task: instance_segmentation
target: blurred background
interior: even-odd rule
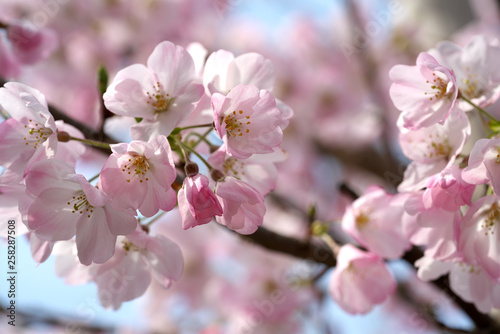
[[[168,40],[185,47],[194,42],[200,43],[210,52],[225,48],[237,55],[248,52],[257,52],[272,60],[277,72],[273,94],[294,109],[294,117],[285,132],[282,146],[288,153],[288,160],[280,165],[275,199],[269,201],[264,226],[289,236],[303,237],[309,227],[300,214],[315,204],[318,219],[331,222],[332,230],[338,230],[338,222],[350,199],[338,191],[338,186],[345,182],[360,195],[369,184],[379,184],[393,192],[401,179],[407,162],[398,148],[396,124],[398,113],[390,101],[388,71],[394,64],[414,64],[418,54],[431,48],[439,41],[448,40],[464,45],[474,34],[497,35],[500,21],[498,3],[491,0],[392,1],[372,0],[291,0],[1,0],[0,5],[0,22],[23,20],[39,28],[51,28],[57,39],[56,47],[42,60],[33,64],[18,64],[5,35],[0,31],[0,77],[23,82],[42,91],[49,102],[72,117],[95,129],[103,126],[97,82],[97,68],[103,64],[112,79],[118,70],[133,63],[144,63],[158,42]],[[242,244],[237,237],[215,226],[205,226],[182,232],[177,211],[172,211],[152,227],[181,245],[186,263],[184,277],[167,292],[152,284],[143,298],[125,304],[117,311],[105,310],[99,304],[95,284],[72,286],[54,273],[54,257],[39,265],[31,258],[28,241],[18,240],[18,327],[7,326],[4,318],[0,323],[2,333],[102,333],[393,333],[440,333],[427,319],[428,312],[435,313],[441,321],[455,327],[469,329],[473,326],[452,304],[444,294],[419,281],[407,263],[393,261],[389,266],[400,284],[399,293],[366,316],[349,316],[336,306],[326,292],[329,271],[312,262],[270,252],[249,244]],[[286,303],[275,305],[271,316],[258,319],[248,312],[249,305],[262,305],[269,291],[285,291]],[[98,152],[90,152],[78,167],[88,176],[94,176],[106,158]],[[8,301],[2,287],[0,303],[4,307]],[[0,263],[1,272],[7,272],[3,259]],[[6,258],[6,247],[3,242],[1,255]],[[290,286],[290,278],[301,283]],[[499,114],[494,105],[489,112]]]

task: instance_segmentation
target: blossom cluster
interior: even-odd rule
[[[424,257],[417,261],[418,275],[422,280],[432,280],[449,273],[451,289],[464,300],[473,303],[483,314],[500,307],[500,230],[500,142],[498,120],[484,109],[498,100],[500,89],[500,72],[495,63],[500,55],[498,40],[476,35],[463,47],[444,41],[427,52],[420,53],[414,66],[396,65],[388,72],[392,82],[390,96],[394,104],[401,112],[398,119],[399,141],[403,153],[410,161],[396,195],[378,187],[370,188],[346,210],[341,226],[353,239],[366,249],[368,254],[345,245],[339,252],[339,264],[331,280],[330,290],[332,295],[347,312],[354,313],[366,313],[374,305],[380,303],[395,291],[395,281],[389,274],[382,259],[399,259],[412,245],[425,248]],[[472,121],[481,121],[484,129],[472,131]],[[382,281],[386,282],[373,292],[372,287]],[[370,273],[380,278],[375,282]],[[476,142],[468,142],[471,137]]]
[[[271,62],[258,53],[248,53],[235,57],[230,51],[218,50],[207,57],[207,51],[197,42],[185,48],[166,41],[156,46],[145,64],[130,65],[117,73],[103,95],[103,102],[106,109],[115,115],[108,121],[129,125],[131,141],[111,145],[86,139],[78,129],[61,121],[55,121],[43,94],[35,89],[17,82],[8,82],[0,90],[0,106],[9,118],[0,124],[0,165],[6,169],[0,179],[1,195],[17,198],[7,208],[11,214],[19,213],[29,235],[33,257],[41,263],[53,253],[58,256],[58,270],[68,277],[80,277],[70,282],[96,281],[101,302],[106,307],[120,308],[121,303],[142,296],[153,278],[166,288],[179,279],[183,270],[183,256],[177,244],[162,234],[149,235],[149,225],[162,214],[178,207],[183,230],[215,221],[240,234],[252,234],[262,225],[266,208],[263,197],[275,188],[277,180],[276,164],[287,157],[280,147],[284,130],[291,115],[291,109],[272,95],[275,73]],[[77,171],[88,153],[84,143],[111,150],[98,175],[90,180]],[[121,288],[108,295],[106,286],[111,278],[119,280]]]

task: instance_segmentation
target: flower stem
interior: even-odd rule
[[[203,124],[190,126],[185,127],[177,128],[178,131],[181,131],[189,129],[200,128],[208,127],[213,128],[213,123],[205,123],[207,124]]]
[[[70,140],[73,140],[78,141],[91,146],[99,147],[103,148],[110,149],[110,145],[106,143],[92,140],[87,139],[83,139],[74,137],[70,137]]]
[[[197,156],[208,168],[210,171],[214,169],[206,160],[205,158],[204,158],[197,152],[192,148],[189,146],[185,144],[180,141],[178,141],[179,145],[180,145],[185,149]]]
[[[93,181],[99,177],[100,175],[100,173],[99,173],[87,181],[89,182],[89,183]]]
[[[340,249],[340,247],[333,239],[328,233],[322,233],[320,236],[320,237],[332,250],[335,256],[337,257]]]
[[[499,121],[490,114],[482,108],[478,106],[474,103],[465,97],[463,96],[461,96],[462,99],[468,103],[473,107],[476,109],[491,120],[497,122]]]
[[[188,138],[193,135],[198,137],[198,140],[192,145],[190,146],[194,148],[202,142],[202,141],[206,143],[209,147],[212,146],[212,143],[206,139],[206,136],[212,131],[211,127],[210,129],[207,129],[207,130],[204,134],[200,135],[199,133],[193,132],[189,133],[186,137],[184,141],[187,141]]]
[[[141,225],[145,226],[149,226],[153,224],[153,223],[159,219],[167,212],[164,211],[162,211],[146,223]]]

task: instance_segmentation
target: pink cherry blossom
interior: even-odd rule
[[[452,212],[437,208],[425,209],[422,204],[421,199],[422,192],[420,195],[416,194],[411,196],[405,203],[405,208],[409,214],[403,216],[403,223],[405,232],[411,231],[409,239],[412,244],[426,247],[424,256],[438,260],[453,260],[460,257],[457,251],[456,240],[456,236],[462,217],[459,211]],[[420,199],[420,208],[417,203]]]
[[[108,262],[98,267],[94,275],[98,290],[99,298],[103,306],[107,308],[111,307],[116,311],[123,302],[132,300],[144,294],[150,284],[152,276],[163,288],[169,288],[173,281],[177,281],[181,277],[183,269],[183,259],[181,251],[177,244],[162,235],[152,237],[148,235],[138,227],[136,231],[128,236],[119,238],[114,255]]]
[[[362,245],[372,252],[381,257],[388,258],[398,258],[411,246],[405,235],[403,234],[401,221],[403,213],[403,208],[404,198],[387,193],[383,189],[373,186],[365,194],[352,203],[352,206],[347,209],[342,220],[342,228]]]
[[[500,160],[499,156],[500,148],[500,138],[496,137],[491,139],[479,139],[474,145],[470,154],[467,167],[462,171],[462,176],[465,181],[475,185],[488,183],[489,181],[496,194],[500,194],[500,179],[499,175],[500,167],[499,169]]]
[[[219,149],[210,156],[207,160],[213,167],[222,170],[225,175],[229,175],[241,180],[251,185],[256,189],[265,197],[271,191],[275,189],[277,183],[278,173],[277,168],[275,164],[283,161],[287,158],[287,154],[282,149],[276,149],[273,153],[265,154],[255,154],[246,159],[239,159],[227,154],[225,145],[222,145]]]
[[[212,95],[212,106],[214,114],[214,121],[217,132],[226,145],[228,153],[237,158],[244,159],[249,157],[253,154],[273,153],[274,149],[280,145],[282,138],[282,131],[280,126],[283,122],[281,111],[277,109],[275,100],[271,93],[267,91],[261,91],[255,86],[238,85],[229,92],[227,96],[217,93]]]
[[[376,305],[382,303],[396,291],[396,283],[382,259],[372,253],[364,252],[349,244],[341,247],[337,257],[337,265],[330,278],[328,290],[335,302],[345,311],[351,314],[366,314]]]
[[[27,22],[17,22],[15,23],[10,23],[7,28],[7,35],[11,43],[13,51],[17,58],[24,64],[33,64],[48,57],[57,46],[57,38],[55,32],[50,29],[44,28],[40,29],[36,29],[34,25]]]
[[[178,202],[179,210],[182,220],[182,225],[185,230],[196,226],[209,223],[213,218],[215,216],[221,216],[223,212],[220,204],[212,189],[209,186],[209,179],[205,175],[199,174],[187,177],[186,178],[182,187],[178,193]]]
[[[106,107],[115,114],[143,118],[141,122],[132,127],[131,134],[133,139],[149,140],[159,135],[168,135],[177,126],[191,114],[203,94],[203,86],[193,82],[196,74],[193,59],[185,49],[170,42],[162,42],[157,46],[149,57],[147,63],[147,67],[141,64],[135,64],[120,70],[103,96]]]
[[[472,38],[463,48],[453,43],[447,41],[439,43],[437,47],[437,51],[442,60],[442,64],[451,69],[456,77],[456,82],[462,96],[467,98],[480,107],[485,107],[495,102],[500,96],[500,69],[497,65],[497,61],[500,56],[500,47],[497,45],[490,45],[484,36],[478,35]],[[460,101],[459,105],[462,110],[471,110],[473,107],[465,101]]]
[[[0,90],[0,102],[2,107],[9,113],[11,117],[0,124],[0,165],[16,171],[22,177],[25,169],[30,161],[35,162],[43,158],[50,158],[55,156],[57,145],[57,130],[55,122],[52,116],[49,112],[45,98],[39,91],[20,83],[8,82]]]
[[[471,205],[472,196],[476,186],[466,182],[462,178],[462,169],[460,169],[458,165],[452,165],[440,173],[433,176],[428,179],[425,184],[426,188],[423,195],[423,200],[427,208],[435,207],[450,211],[458,210],[462,205]]]
[[[217,183],[215,192],[217,196],[221,201],[223,212],[222,216],[217,216],[216,219],[219,224],[227,226],[230,229],[242,234],[253,234],[263,222],[263,217],[266,211],[263,197],[257,190],[248,184],[231,176],[226,176]]]
[[[458,247],[461,254],[466,262],[472,264],[476,264],[493,278],[496,279],[500,278],[500,252],[498,252],[500,245],[500,230],[498,227],[500,223],[500,198],[495,195],[490,195],[478,199],[469,209],[463,219],[458,236]]]
[[[256,53],[249,53],[243,54],[235,58],[231,52],[224,50],[218,50],[210,55],[206,62],[203,75],[203,83],[209,95],[216,93],[226,94],[239,84],[252,85],[256,86],[261,89],[272,91],[274,85],[275,75],[274,67],[271,61]]]
[[[488,313],[494,308],[500,308],[500,286],[497,279],[493,279],[487,272],[476,265],[471,265],[463,262],[459,262],[454,264],[450,271],[449,279],[451,289],[466,302],[473,303],[478,310],[483,313]]]
[[[494,308],[500,308],[500,286],[496,280],[491,278],[486,272],[476,265],[469,264],[462,261],[452,262],[443,262],[425,257],[418,260],[415,264],[419,268],[418,273],[419,278],[426,281],[433,280],[449,272],[450,287],[456,294],[466,302],[473,303],[478,310],[483,313],[488,313]]]
[[[41,161],[34,165],[30,172],[26,177],[26,185],[28,190],[37,197],[30,206],[27,213],[27,224],[29,228],[38,238],[48,241],[68,240],[76,235],[76,241],[80,262],[88,266],[91,262],[99,263],[105,263],[113,254],[117,235],[124,235],[133,232],[137,223],[134,210],[119,210],[113,206],[110,199],[99,189],[95,188],[81,175],[75,174],[72,167],[62,162],[53,159]]]
[[[398,191],[415,191],[424,187],[426,182],[427,178],[438,173],[455,162],[457,155],[460,154],[471,133],[471,128],[468,118],[463,113],[452,113],[443,125],[437,124],[416,130],[409,130],[403,127],[401,118],[398,122],[398,126],[400,131],[399,140],[403,153],[412,161],[404,173],[404,180],[398,187]]]
[[[171,186],[176,177],[176,173],[174,165],[170,146],[165,136],[161,135],[147,142],[137,141],[112,145],[111,148],[113,152],[103,166],[100,179],[103,191],[113,200],[118,207],[138,209],[145,217],[151,217],[160,210],[168,211],[172,210],[176,203],[176,195]]]
[[[60,158],[74,166],[77,160],[86,150],[83,144],[74,141],[57,143],[57,131],[65,131],[78,138],[83,138],[83,134],[74,127],[61,121],[55,121],[48,109],[44,95],[37,90],[23,84],[8,81],[0,91],[0,100],[3,108],[12,116],[0,124],[0,164],[8,169],[3,175],[3,182],[13,183],[20,181],[27,172],[32,164],[40,160],[50,158]]]
[[[21,71],[21,64],[14,54],[11,47],[10,48],[10,43],[5,35],[0,33],[0,76],[11,79],[12,78],[16,78],[20,75]]]
[[[451,70],[438,63],[434,57],[427,53],[420,53],[416,62],[416,66],[397,65],[392,68],[389,73],[390,78],[393,82],[390,91],[391,98],[395,105],[402,113],[403,127],[415,130],[424,127],[430,126],[439,122],[443,124],[450,114],[457,98],[458,90],[455,76]]]

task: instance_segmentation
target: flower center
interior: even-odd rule
[[[249,120],[251,116],[244,116],[243,110],[239,110],[238,112],[234,111],[231,113],[225,116],[224,121],[226,125],[225,126],[227,132],[234,137],[241,136],[246,133],[247,135],[250,131],[248,125],[252,124]]]
[[[470,274],[480,274],[481,270],[480,268],[477,268],[473,266],[463,262],[459,262],[458,264],[462,272]]]
[[[127,240],[122,240],[123,248],[126,252],[133,251],[140,251],[140,248],[136,246],[136,245],[131,242]]]
[[[245,163],[233,157],[230,157],[224,161],[223,165],[224,173],[227,174],[231,174],[237,178],[239,178],[239,176],[243,176],[246,173],[242,171],[244,164]]]
[[[485,235],[492,234],[494,234],[494,230],[495,224],[498,220],[500,216],[500,212],[499,207],[497,202],[493,203],[488,211],[485,212],[485,216],[486,216],[484,220],[480,226],[481,228],[485,229]]]
[[[84,212],[86,213],[88,218],[90,218],[93,212],[94,207],[87,202],[86,196],[83,191],[79,191],[66,204],[72,208],[72,213],[78,213],[83,214]]]
[[[170,97],[168,93],[165,94],[161,89],[161,85],[158,81],[154,88],[152,95],[149,91],[146,92],[148,99],[147,104],[150,104],[155,109],[155,113],[159,113],[168,111],[168,110],[173,103],[175,99],[174,97]]]
[[[130,182],[133,176],[137,176],[141,179],[138,181],[142,184],[143,180],[148,181],[149,179],[148,177],[144,177],[150,168],[148,160],[143,156],[131,156],[126,163],[122,165],[122,171],[129,177],[126,182]]]
[[[27,135],[23,138],[25,142],[25,145],[29,146],[31,144],[36,149],[40,143],[42,145],[53,132],[50,128],[46,128],[39,124],[29,119],[27,124],[23,126],[27,131]]]
[[[432,82],[428,80],[426,82],[432,85],[431,86],[432,91],[431,92],[427,92],[423,93],[426,95],[430,94],[435,96],[434,97],[430,97],[429,100],[433,100],[434,98],[438,100],[442,98],[447,96],[449,93],[448,89],[451,84],[449,81],[444,79],[439,76],[436,75],[436,73],[433,73],[433,78]]]
[[[480,97],[484,93],[483,88],[480,82],[479,77],[476,73],[470,73],[470,67],[466,67],[464,72],[467,72],[467,77],[463,78],[460,86],[460,90],[461,94],[467,98],[472,99]]]
[[[449,144],[447,138],[441,138],[440,134],[429,134],[429,142],[426,146],[426,153],[424,153],[424,157],[429,158],[437,158],[441,157],[448,158],[452,151],[452,149]]]
[[[360,213],[360,214],[356,216],[355,221],[356,225],[358,229],[362,229],[365,227],[366,227],[370,220],[369,219],[368,215],[364,213]]]

